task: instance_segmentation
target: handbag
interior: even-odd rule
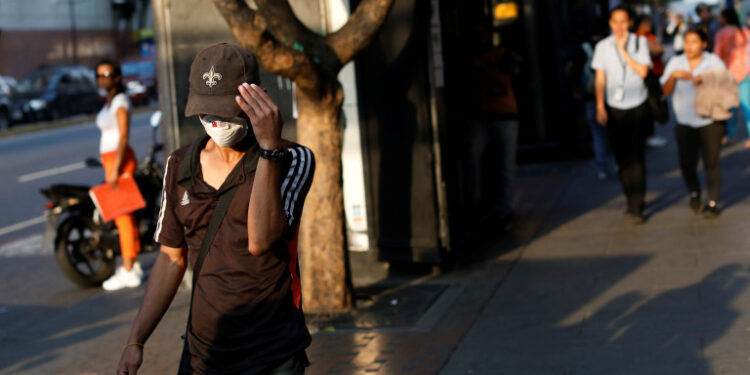
[[[662,88],[658,78],[650,68],[647,75],[644,79],[644,83],[647,89],[648,95],[647,101],[650,113],[653,121],[659,124],[666,124],[669,120],[669,115],[668,104],[666,98],[663,94]],[[636,44],[636,52],[638,51],[640,44],[638,41]]]

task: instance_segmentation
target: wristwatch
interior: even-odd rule
[[[260,151],[260,157],[273,161],[283,161],[286,157],[288,152],[283,149],[276,149],[270,150],[261,148]]]

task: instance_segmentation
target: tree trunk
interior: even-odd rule
[[[310,148],[314,154],[316,163],[315,177],[305,203],[299,237],[299,251],[301,262],[301,272],[303,305],[306,312],[346,310],[352,306],[351,294],[346,277],[346,245],[344,240],[343,201],[341,167],[341,153],[342,137],[340,119],[343,91],[335,80],[323,92],[308,92],[298,89],[296,93],[299,116],[297,122],[298,142]]]
[[[257,56],[260,67],[270,73],[290,78],[296,83],[299,118],[297,122],[298,142],[310,148],[315,155],[316,169],[313,184],[306,200],[299,237],[303,302],[307,311],[328,311],[345,310],[352,306],[350,284],[347,279],[347,258],[344,230],[341,155],[342,134],[339,120],[343,101],[343,90],[337,80],[337,75],[341,68],[368,45],[384,22],[395,0],[362,0],[347,22],[339,30],[324,36],[311,32],[296,17],[288,1],[272,0],[255,0],[257,10],[250,9],[246,0],[212,0],[241,44]]]

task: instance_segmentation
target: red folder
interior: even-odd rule
[[[106,183],[94,187],[89,190],[89,194],[92,199],[104,222],[107,222],[119,216],[133,212],[146,206],[145,201],[142,196],[133,177],[129,175],[123,175],[118,178],[117,185],[118,189],[113,189]]]

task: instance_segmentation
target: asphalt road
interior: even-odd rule
[[[19,135],[0,139],[0,207],[3,213],[0,217],[0,257],[22,254],[28,255],[38,253],[41,249],[36,245],[41,239],[45,223],[42,218],[46,198],[39,193],[40,189],[58,183],[70,184],[93,185],[103,182],[103,170],[99,168],[86,168],[83,162],[87,157],[98,157],[99,132],[93,123],[89,122],[75,126]],[[150,113],[132,115],[131,144],[140,160],[147,152],[151,144],[151,128],[149,124]]]
[[[3,286],[0,293],[0,374],[30,374],[55,373],[74,361],[86,357],[75,344],[105,333],[111,335],[118,348],[133,314],[137,309],[142,292],[141,288],[117,293],[105,293],[99,288],[81,289],[68,281],[59,270],[52,255],[41,252],[42,236],[46,223],[41,220],[46,198],[39,193],[40,189],[56,183],[92,185],[103,182],[103,170],[99,168],[86,168],[82,162],[85,158],[98,156],[99,132],[93,123],[87,122],[69,127],[11,136],[0,139],[0,236],[0,274]],[[131,121],[131,145],[140,161],[146,154],[151,144],[152,129],[149,124],[150,113],[134,114]],[[140,257],[147,272],[155,257],[154,252]],[[111,319],[120,317],[116,324]]]
[[[91,185],[103,182],[103,169],[83,167],[83,159],[98,156],[99,132],[93,123],[86,122],[68,127],[9,136],[0,139],[0,261],[0,375],[73,374],[113,374],[142,298],[144,287],[106,293],[100,288],[81,289],[67,280],[60,271],[51,252],[42,253],[42,238],[46,223],[42,219],[46,198],[39,193],[40,189],[57,183]],[[189,291],[181,289],[161,323],[149,340],[142,374],[157,374],[174,373],[183,346],[180,337],[186,320]],[[133,114],[130,143],[140,161],[151,146],[150,113]],[[147,277],[158,253],[152,252],[138,256]],[[285,126],[284,135],[293,139],[295,126]]]

